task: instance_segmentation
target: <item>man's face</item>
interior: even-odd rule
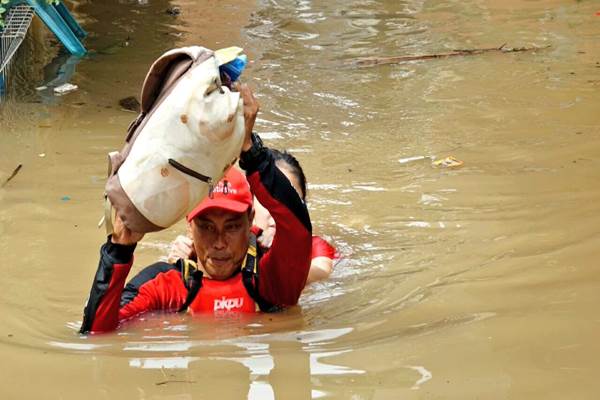
[[[225,280],[232,276],[240,266],[246,254],[249,245],[250,225],[250,216],[248,212],[237,213],[220,209],[210,209],[194,219],[191,223],[191,230],[198,261],[202,264],[205,270],[214,280]]]

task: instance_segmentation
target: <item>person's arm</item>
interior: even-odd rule
[[[109,236],[107,242],[101,247],[99,264],[84,312],[83,322],[80,329],[80,333],[97,332],[103,332],[113,330],[117,327],[119,320],[119,312],[120,300],[127,276],[133,263],[133,254],[138,241],[142,239],[144,234],[130,231],[117,216],[115,221],[113,234]]]
[[[260,258],[259,267],[258,292],[263,299],[274,305],[295,305],[305,285],[310,265],[312,227],[306,206],[283,173],[276,167],[272,156],[252,132],[260,104],[246,85],[239,85],[239,89],[244,103],[245,137],[240,158],[240,166],[245,170],[251,189],[258,200],[269,212],[275,221],[276,231],[271,248]]]
[[[322,238],[318,236],[312,236],[312,256],[310,268],[307,280],[307,285],[314,282],[328,278],[333,271],[333,261],[336,255],[335,248]]]
[[[276,229],[271,247],[261,258],[259,266],[259,293],[266,300],[275,305],[295,305],[305,285],[310,265],[311,251],[311,234],[312,228],[307,208],[287,178],[276,166],[271,154],[262,145],[258,137],[254,136],[254,143],[252,148],[242,154],[240,160],[240,166],[245,169],[252,191],[259,201],[269,212],[275,221]]]
[[[84,310],[83,322],[79,333],[98,332],[104,332],[113,330],[117,327],[119,319],[119,308],[121,293],[125,284],[125,281],[133,263],[133,254],[136,244],[125,245],[113,243],[109,237],[106,243],[101,247],[100,254],[100,260],[87,303]]]

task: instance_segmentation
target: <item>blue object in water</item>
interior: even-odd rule
[[[247,55],[242,54],[230,62],[219,67],[221,71],[226,73],[230,78],[232,82],[236,82],[247,64]]]
[[[87,32],[79,25],[67,8],[62,1],[54,6],[57,11],[74,34],[80,39],[87,37]]]

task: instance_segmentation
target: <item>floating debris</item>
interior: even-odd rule
[[[78,89],[78,86],[73,84],[67,83],[64,84],[56,87],[53,90],[56,95],[63,95],[70,92],[74,91]]]
[[[140,104],[138,100],[133,96],[128,96],[130,97],[126,97],[119,100],[119,105],[124,109],[129,111],[133,111],[137,113],[139,113],[141,108],[140,109]]]
[[[513,48],[505,47],[506,43],[501,46],[491,48],[457,49],[452,51],[432,54],[412,55],[406,55],[386,57],[373,57],[363,58],[355,60],[351,60],[350,63],[360,67],[368,67],[380,65],[393,64],[422,60],[437,59],[458,56],[468,56],[481,54],[489,52],[511,53],[543,50],[550,48],[550,45],[539,47],[535,46],[531,47],[523,47]]]
[[[430,160],[433,167],[448,168],[456,168],[460,167],[464,164],[463,161],[459,160],[452,156],[450,156],[436,160],[434,156],[413,156],[399,159],[398,162],[402,164],[406,164],[414,162],[426,160]]]
[[[434,160],[434,156],[414,156],[412,157],[402,158],[398,160],[400,162],[398,163],[404,164],[412,162],[425,160],[427,159]]]
[[[463,161],[459,160],[452,156],[448,156],[448,157],[441,159],[436,160],[432,162],[432,166],[436,167],[447,168],[456,168],[461,167],[464,163]]]
[[[188,383],[192,384],[197,382],[196,381],[188,380],[167,380],[165,381],[157,382],[154,384],[158,386],[161,385],[165,385],[171,383]]]
[[[165,12],[170,15],[173,16],[177,16],[181,14],[181,8],[176,6],[172,6],[168,8],[167,8]]]
[[[10,176],[5,180],[1,187],[3,188],[9,182],[16,176],[21,169],[22,168],[22,164],[19,164],[14,170]]]

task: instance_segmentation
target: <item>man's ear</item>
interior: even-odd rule
[[[254,219],[255,214],[255,210],[252,208],[251,208],[248,213],[249,222],[250,226],[252,226]]]

